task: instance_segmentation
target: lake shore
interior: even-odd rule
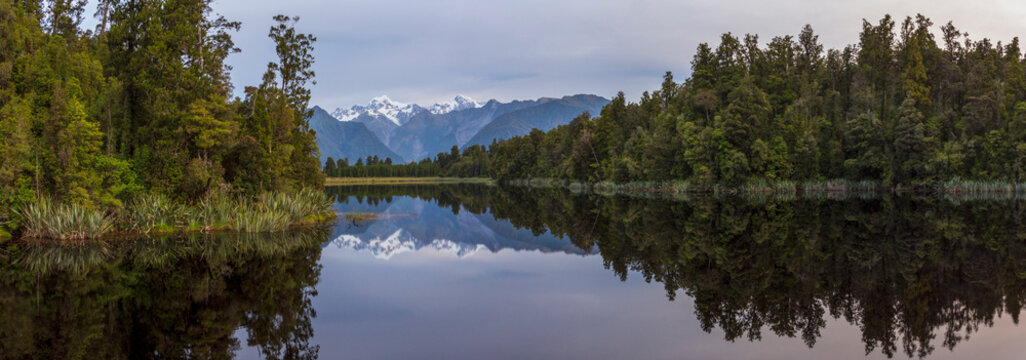
[[[222,195],[212,196],[196,203],[181,203],[161,194],[142,195],[121,208],[97,208],[73,204],[57,203],[43,198],[18,211],[20,219],[12,229],[15,241],[79,243],[85,241],[126,238],[159,234],[213,233],[219,232],[256,233],[280,232],[295,228],[321,225],[336,219],[337,215],[332,208],[332,200],[322,191],[308,189],[294,192],[275,192],[265,193],[253,198]],[[6,229],[0,235],[8,233]]]
[[[464,184],[468,183],[479,184],[494,184],[495,180],[488,178],[469,178],[447,177],[346,177],[342,178],[336,177],[331,177],[326,179],[326,186],[372,185],[380,185],[433,184]]]
[[[982,195],[1026,195],[1026,183],[1021,183],[994,181],[971,181],[955,180],[908,186],[884,186],[880,181],[853,181],[840,179],[802,182],[794,181],[752,181],[739,186],[709,185],[696,185],[685,181],[616,183],[612,182],[580,182],[548,178],[501,181],[505,185],[541,188],[563,188],[577,192],[591,192],[601,194],[709,194],[721,195],[744,194],[788,195],[807,194],[831,195],[836,194],[876,194],[883,193],[906,194],[931,194],[965,196]]]
[[[738,186],[729,186],[720,184],[706,185],[695,184],[685,181],[653,181],[618,183],[608,181],[596,182],[583,182],[552,178],[539,178],[508,180],[498,180],[487,178],[428,177],[356,177],[352,178],[327,178],[326,186],[468,184],[499,185],[540,188],[563,188],[577,192],[591,192],[601,194],[712,194],[720,195],[741,194],[830,194],[869,193],[971,195],[1005,195],[1026,194],[1026,183],[999,181],[952,180],[912,185],[886,186],[880,181],[856,181],[840,179],[809,181],[781,181],[753,180]]]

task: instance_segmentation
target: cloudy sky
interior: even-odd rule
[[[716,42],[723,32],[759,34],[763,43],[778,35],[796,34],[804,24],[811,24],[827,48],[856,43],[863,18],[875,22],[888,13],[898,18],[921,13],[932,19],[937,27],[949,21],[976,39],[985,37],[1006,42],[1014,36],[1026,36],[1026,0],[973,1],[969,0],[864,1],[804,0],[752,1],[728,0],[296,0],[286,1],[216,0],[215,11],[244,25],[234,38],[243,52],[230,57],[235,85],[256,84],[274,50],[266,36],[273,14],[300,15],[299,30],[317,35],[316,60],[317,85],[313,87],[313,104],[328,108],[366,103],[370,98],[385,94],[398,101],[428,104],[463,94],[479,100],[494,98],[502,101],[581,93],[591,93],[609,97],[622,90],[631,98],[637,98],[643,91],[657,88],[665,71],[673,71],[680,81],[690,73],[689,62],[699,42]]]

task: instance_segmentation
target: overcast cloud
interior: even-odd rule
[[[273,48],[266,36],[274,13],[300,16],[299,31],[316,34],[316,81],[312,103],[329,109],[367,102],[372,97],[385,94],[398,101],[428,104],[464,94],[479,100],[494,98],[504,101],[590,92],[607,98],[622,90],[633,100],[646,90],[657,88],[665,71],[673,71],[680,81],[690,73],[689,61],[699,42],[716,43],[723,32],[759,34],[763,43],[778,35],[797,34],[804,24],[811,24],[828,49],[856,43],[863,17],[874,23],[887,13],[899,19],[922,12],[938,26],[950,20],[976,40],[985,37],[1006,42],[1015,36],[1026,35],[1026,0],[971,1],[923,0],[822,1],[804,0],[764,1],[697,0],[687,1],[653,0],[301,0],[283,1],[221,0],[214,3],[215,11],[244,25],[234,39],[243,52],[230,57],[236,87],[258,82],[267,62],[273,58]]]

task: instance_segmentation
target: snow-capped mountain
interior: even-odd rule
[[[418,105],[395,102],[388,97],[383,95],[372,99],[367,106],[355,105],[348,109],[338,108],[331,115],[342,121],[350,121],[356,119],[362,115],[366,115],[370,117],[383,117],[393,122],[396,126],[400,126],[406,122],[412,116],[426,109]]]
[[[397,127],[404,124],[415,115],[423,111],[428,111],[433,114],[445,114],[450,112],[481,107],[481,104],[464,95],[458,95],[449,101],[437,103],[428,108],[415,104],[410,104],[393,101],[386,95],[373,98],[367,106],[355,105],[348,109],[338,108],[331,114],[341,121],[352,121],[363,115],[371,117],[383,117],[393,122]]]
[[[535,128],[546,131],[566,123],[585,112],[596,116],[610,100],[594,95],[579,94],[560,98],[540,98],[536,100],[519,100],[503,103],[493,99],[485,103],[479,103],[464,95],[455,96],[452,100],[425,107],[419,105],[396,102],[385,96],[372,99],[369,104],[336,109],[330,116],[342,122],[361,123],[397,156],[392,159],[400,158],[405,162],[430,158],[442,152],[449,152],[454,145],[463,148],[473,145],[489,145],[494,140],[503,140],[514,136],[525,135]],[[356,154],[344,153],[334,157],[356,158]]]
[[[463,95],[457,95],[454,99],[449,101],[435,104],[429,108],[430,112],[437,115],[449,113],[454,111],[458,111],[467,109],[478,108],[482,106],[482,104],[477,102],[470,98]]]

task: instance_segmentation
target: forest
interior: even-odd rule
[[[485,164],[489,176],[501,181],[545,178],[584,183],[687,183],[691,188],[742,187],[750,184],[867,183],[886,188],[929,188],[943,184],[986,191],[990,185],[996,190],[1023,190],[1026,173],[1026,74],[1018,37],[1006,43],[972,39],[950,22],[938,28],[925,16],[908,17],[899,23],[889,15],[874,23],[864,20],[857,44],[826,50],[810,26],[805,26],[797,36],[776,36],[764,45],[757,35],[723,34],[718,45],[699,44],[691,62],[692,76],[679,84],[668,71],[659,90],[644,93],[638,102],[628,102],[622,92],[594,118],[587,113],[549,132],[539,131],[492,144],[484,151],[443,154],[433,160],[438,174],[448,176],[475,176],[460,164]],[[367,173],[350,169],[352,176]]]
[[[215,193],[242,199],[272,192],[287,194],[305,188],[318,188],[324,184],[313,132],[308,129],[310,91],[307,87],[313,80],[313,35],[296,32],[298,18],[278,15],[268,33],[278,55],[267,64],[266,73],[244,89],[244,97],[235,97],[226,57],[239,52],[230,35],[242,25],[213,13],[210,0],[100,0],[96,10],[97,27],[84,29],[86,0],[20,0],[0,3],[0,222],[14,228],[31,213],[23,210],[58,209],[54,215],[82,210],[101,220],[123,210],[142,196],[161,196],[181,204],[198,203]],[[38,209],[36,204],[59,204]]]

